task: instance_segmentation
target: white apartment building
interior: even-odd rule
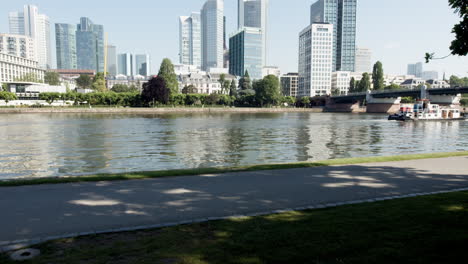
[[[4,34],[0,34],[0,53],[4,53],[10,55],[27,59],[32,60],[37,60],[35,53],[35,44],[33,39],[29,37],[24,35]]]
[[[362,73],[366,72],[371,73],[373,69],[372,62],[372,52],[371,50],[367,48],[357,47],[355,57],[356,55],[355,64],[355,72]]]
[[[262,70],[262,77],[265,77],[269,75],[273,75],[279,78],[280,78],[281,74],[279,67],[275,66],[264,66]]]
[[[351,72],[345,71],[338,71],[332,73],[332,92],[333,92],[337,95],[346,95],[349,93],[351,78]],[[362,80],[362,75],[361,78]]]
[[[384,76],[384,82],[385,86],[388,86],[392,84],[400,85],[404,82],[409,79],[413,79],[416,77],[413,75],[393,75],[387,74],[385,75]]]
[[[330,95],[332,90],[331,82],[333,62],[333,25],[324,23],[314,23],[302,30],[299,36],[299,76],[298,97],[310,97],[326,95]]]
[[[34,74],[38,79],[43,80],[44,78],[45,70],[39,68],[38,61],[23,58],[6,54],[0,53],[0,83],[11,82],[28,74]]]
[[[448,81],[442,80],[432,79],[425,82],[432,88],[450,88],[450,84],[446,82]]]
[[[420,78],[412,78],[414,79],[409,79],[404,81],[404,82],[400,84],[401,87],[407,89],[413,89],[418,87],[418,86],[426,84],[426,81]]]
[[[205,74],[202,72],[198,73],[182,74],[178,76],[179,86],[179,91],[181,91],[184,87],[192,85],[197,89],[197,93],[202,94],[206,94],[219,93],[223,90],[219,81],[221,74]],[[236,79],[235,75],[225,74],[225,79],[229,81]],[[230,91],[224,91],[224,94],[228,94]]]

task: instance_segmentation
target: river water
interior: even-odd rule
[[[229,114],[175,114],[151,115],[85,114],[0,114],[0,179],[31,177],[57,177],[104,173],[207,167],[323,160],[339,158],[458,151],[468,151],[468,121],[460,121],[404,123],[387,121],[386,115],[313,113],[280,113],[258,114],[233,113]]]

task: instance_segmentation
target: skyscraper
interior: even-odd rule
[[[298,97],[311,97],[331,94],[331,83],[333,60],[333,25],[324,23],[314,23],[307,27],[300,33],[299,40],[299,66]]]
[[[200,13],[193,12],[190,17],[185,16],[181,16],[179,19],[180,27],[179,32],[180,34],[179,39],[180,41],[179,46],[180,52],[179,50],[180,63],[187,65],[193,65],[201,68],[201,22]]]
[[[357,47],[356,50],[355,68],[355,72],[363,73],[366,72],[370,73],[373,69],[372,68],[372,52],[370,49]]]
[[[207,0],[201,11],[201,28],[202,60],[202,70],[208,70],[211,68],[223,68],[223,59],[224,49],[223,44],[224,14],[224,0]]]
[[[407,74],[410,75],[414,75],[416,77],[420,78],[422,77],[423,69],[423,63],[419,62],[420,63],[412,64],[408,64],[408,69]]]
[[[262,71],[263,67],[262,61],[263,49],[262,51],[263,43],[263,38],[262,30],[258,28],[243,27],[242,29],[235,33],[230,37],[229,68],[229,73],[236,76],[243,76],[246,70],[247,70],[251,78],[255,80],[262,78]]]
[[[135,68],[134,75],[150,76],[150,58],[148,54],[137,54],[133,56],[134,60],[134,62],[133,64]]]
[[[262,61],[263,66],[265,66],[267,62],[267,31],[268,9],[268,0],[238,0],[238,28],[240,29],[243,27],[251,27],[260,28],[262,31],[262,44],[263,48]]]
[[[36,49],[35,53],[38,61],[41,68],[49,68],[52,60],[51,58],[50,39],[50,25],[49,18],[45,15],[39,13],[37,7],[32,5],[25,5],[23,11],[24,12],[9,12],[9,29],[11,34],[17,34],[29,36],[34,39]]]
[[[56,44],[56,48],[57,68],[60,69],[77,69],[77,64],[76,41],[76,26],[69,24],[63,24],[55,23]]]
[[[355,72],[356,31],[356,22],[357,0],[317,0],[311,7],[311,24],[316,23],[329,23],[334,25],[333,52],[333,71],[348,71]]]
[[[112,76],[118,75],[117,74],[117,53],[116,46],[112,45],[107,45],[107,73]]]
[[[0,53],[8,54],[9,55],[23,58],[25,59],[37,61],[35,52],[36,50],[34,40],[30,37],[24,35],[4,34],[0,34]]]
[[[82,17],[80,20],[80,24],[78,24],[76,34],[77,58],[78,69],[87,70],[95,70],[98,72],[104,72],[104,29],[102,25],[98,25],[94,24],[89,18]]]
[[[121,75],[132,76],[134,75],[133,68],[133,55],[129,53],[125,53],[123,54],[118,54],[118,74]]]

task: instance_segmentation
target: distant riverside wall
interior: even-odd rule
[[[0,114],[23,113],[92,113],[127,114],[150,114],[173,113],[271,113],[296,112],[319,113],[323,112],[323,108],[228,108],[230,107],[222,108],[185,108],[181,107],[169,108],[62,108],[0,108]]]

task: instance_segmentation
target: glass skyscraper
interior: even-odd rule
[[[117,50],[116,46],[112,45],[107,45],[107,73],[112,76],[113,76],[117,75]]]
[[[104,29],[102,25],[96,25],[88,18],[84,17],[80,19],[80,24],[78,24],[76,34],[77,58],[77,63],[78,69],[89,70],[95,70],[98,72],[104,72]]]
[[[311,24],[316,23],[329,23],[334,25],[333,56],[333,71],[348,71],[355,72],[356,33],[356,20],[357,0],[317,0],[311,7]]]
[[[211,68],[222,68],[224,63],[224,42],[223,38],[224,32],[224,0],[207,0],[201,11],[201,31],[202,61],[202,70],[208,70]]]
[[[76,41],[76,26],[69,24],[63,24],[55,23],[56,45],[57,69],[77,69],[77,64]]]
[[[244,27],[236,33],[231,36],[229,42],[230,46],[229,59],[229,73],[236,76],[243,76],[246,70],[247,70],[251,78],[255,80],[262,78],[263,61],[263,37],[262,30],[259,28]]]
[[[267,51],[267,30],[268,8],[268,0],[238,0],[238,28],[241,29],[244,27],[251,27],[260,28],[262,31],[262,44],[263,46],[262,63],[265,67],[266,63]]]
[[[150,58],[148,54],[137,54],[133,56],[133,57],[135,61],[134,63],[135,69],[135,74],[138,75],[146,76],[150,76]]]
[[[200,13],[193,12],[190,17],[185,16],[181,16],[179,20],[180,26],[179,32],[180,34],[179,38],[180,42],[179,46],[180,50],[179,52],[180,60],[180,64],[191,65],[201,68],[201,22]]]

